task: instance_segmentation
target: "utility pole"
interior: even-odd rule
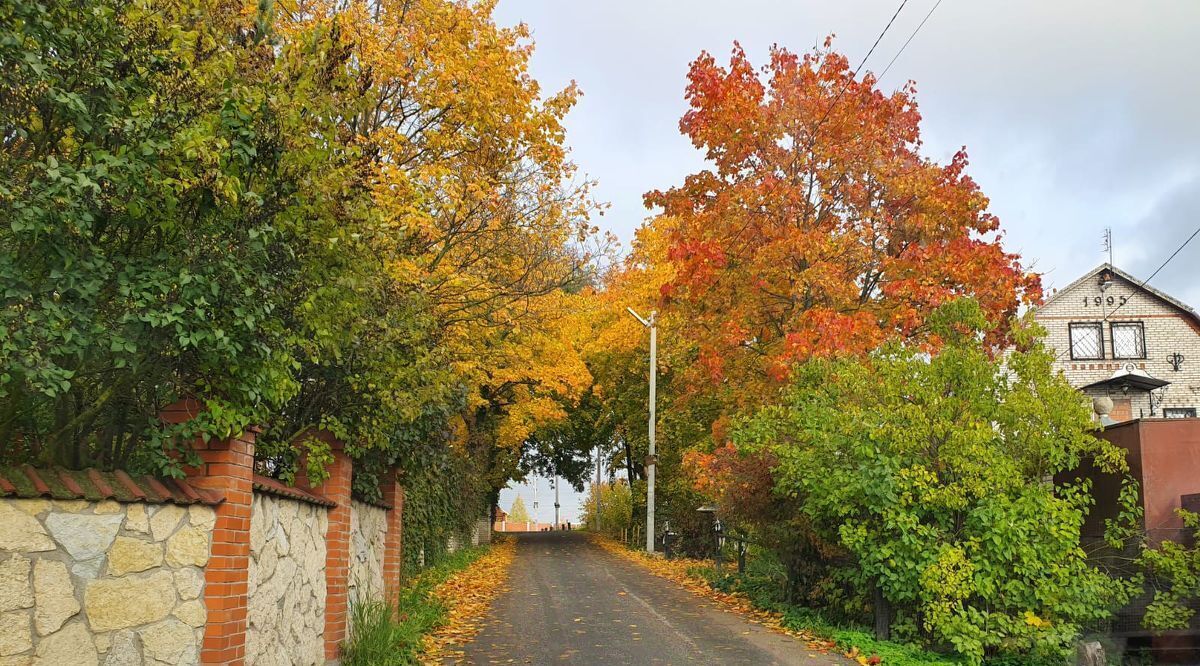
[[[651,311],[648,319],[644,319],[631,308],[627,308],[628,312],[641,323],[650,330],[649,407],[648,431],[649,451],[646,461],[647,491],[647,506],[646,551],[653,554],[655,550],[654,536],[655,508],[656,433],[656,377],[657,371],[656,354],[657,340],[656,311]]]
[[[596,480],[594,488],[595,508],[595,530],[600,533],[601,524],[600,520],[601,500],[601,450],[599,445],[596,446]]]

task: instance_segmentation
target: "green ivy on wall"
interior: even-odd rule
[[[452,450],[446,450],[439,455],[423,461],[421,465],[404,471],[405,498],[403,528],[403,546],[406,571],[415,571],[438,562],[446,554],[448,542],[453,535],[464,541],[469,538],[470,529],[478,519],[487,515],[488,495],[487,488],[469,460]]]

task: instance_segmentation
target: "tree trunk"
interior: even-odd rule
[[[889,640],[890,636],[891,610],[890,604],[884,595],[881,586],[876,582],[873,587],[872,594],[872,601],[874,620],[874,631],[876,639],[881,640]]]

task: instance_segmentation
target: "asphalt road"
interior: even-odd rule
[[[824,654],[788,636],[774,633],[635,565],[617,557],[590,543],[584,535],[568,531],[519,534],[516,556],[510,572],[509,589],[497,598],[481,629],[457,664],[792,664],[803,665],[855,663],[838,655]]]

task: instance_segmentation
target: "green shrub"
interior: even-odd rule
[[[766,450],[779,461],[773,471],[776,494],[795,498],[819,540],[843,551],[835,565],[862,604],[877,586],[893,609],[892,633],[933,646],[948,646],[973,664],[1008,655],[1028,659],[1065,659],[1082,627],[1104,619],[1131,597],[1133,585],[1093,565],[1080,546],[1080,533],[1092,502],[1087,481],[1056,483],[1047,481],[1077,468],[1085,460],[1107,473],[1126,472],[1123,450],[1093,436],[1089,412],[1076,391],[1053,368],[1053,358],[1030,330],[1017,329],[1018,347],[1001,357],[983,343],[987,329],[975,304],[963,300],[942,308],[931,320],[945,346],[935,353],[899,345],[887,346],[866,358],[818,360],[796,367],[780,405],[765,408],[734,428],[734,441],[747,455]]]
[[[1144,627],[1158,631],[1186,629],[1195,614],[1195,603],[1200,597],[1200,546],[1188,546],[1169,540],[1152,547],[1146,545],[1136,561],[1148,574],[1147,579],[1154,592],[1153,601],[1147,606],[1143,621]],[[1200,515],[1180,509],[1176,511],[1183,521],[1187,529],[1194,532],[1194,543],[1200,544]]]

